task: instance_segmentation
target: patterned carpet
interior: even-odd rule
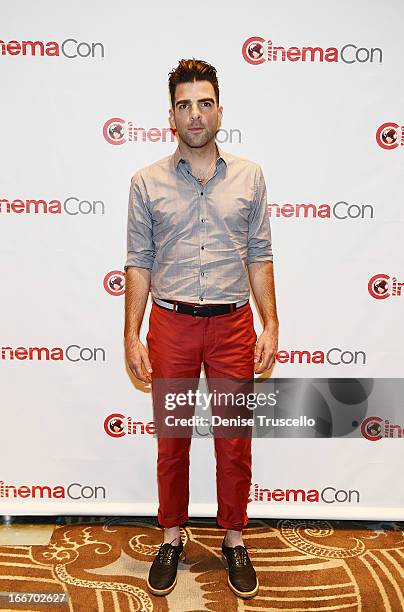
[[[179,565],[177,586],[166,598],[151,596],[146,589],[146,579],[150,564],[160,544],[162,534],[154,519],[139,518],[71,517],[56,526],[49,546],[0,546],[0,591],[59,592],[69,593],[70,604],[4,604],[0,605],[1,610],[100,612],[131,612],[170,611],[181,612],[289,611],[402,612],[404,608],[404,523],[377,523],[348,521],[300,520],[250,520],[248,528],[244,532],[244,539],[260,580],[260,591],[256,598],[249,600],[237,599],[227,586],[227,573],[220,557],[220,547],[224,531],[216,528],[214,519],[192,519],[181,529],[188,559]]]

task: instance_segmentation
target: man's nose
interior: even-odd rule
[[[200,111],[200,109],[197,103],[196,102],[191,105],[191,118],[194,119],[199,118],[201,114]]]

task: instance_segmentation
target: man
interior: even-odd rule
[[[178,138],[178,146],[173,154],[137,171],[132,178],[129,196],[125,304],[125,348],[128,365],[138,379],[146,383],[174,378],[199,379],[202,362],[207,380],[236,376],[242,379],[251,379],[271,367],[277,350],[278,332],[274,285],[270,226],[263,173],[258,164],[226,152],[216,145],[215,138],[224,110],[219,104],[219,90],[215,67],[201,60],[183,59],[169,75],[171,106],[168,119]],[[237,438],[215,437],[218,510],[216,523],[227,530],[221,547],[229,569],[228,583],[236,595],[245,598],[254,597],[258,591],[258,580],[242,538],[242,531],[248,521],[246,510],[251,482],[251,436]],[[147,585],[154,595],[167,595],[176,585],[178,560],[184,556],[179,527],[188,519],[190,437],[158,437],[157,475],[159,500],[158,522],[164,529],[164,539],[150,569]],[[249,280],[265,326],[257,342],[249,299]],[[149,291],[153,299],[146,347],[138,338]]]

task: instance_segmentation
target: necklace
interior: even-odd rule
[[[209,168],[205,175],[201,177],[202,176],[197,176],[195,177],[201,184],[206,181],[206,180],[215,164],[216,164],[217,158],[217,156],[214,161]]]

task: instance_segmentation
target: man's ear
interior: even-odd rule
[[[170,108],[169,111],[169,122],[170,126],[172,129],[176,129],[174,113],[172,108]]]
[[[218,126],[220,127],[222,120],[223,112],[223,108],[224,107],[220,106],[218,108]]]

